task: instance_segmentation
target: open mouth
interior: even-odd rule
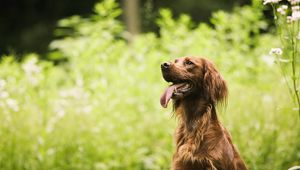
[[[160,103],[162,106],[162,107],[166,108],[171,98],[175,99],[178,98],[185,96],[186,93],[189,92],[192,87],[193,86],[189,83],[185,82],[186,83],[174,83],[168,87],[166,89],[162,95],[160,99]]]

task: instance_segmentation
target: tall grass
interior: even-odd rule
[[[213,27],[206,24],[195,25],[188,16],[184,15],[175,20],[169,10],[162,10],[158,23],[160,27],[160,36],[150,33],[139,35],[130,46],[123,37],[126,35],[122,24],[114,18],[120,13],[117,4],[110,0],[106,0],[95,6],[95,15],[88,18],[73,17],[60,21],[57,33],[64,35],[63,39],[54,41],[51,45],[52,51],[48,56],[53,60],[67,60],[56,65],[49,61],[39,60],[37,54],[28,54],[22,62],[16,62],[11,55],[3,57],[0,66],[0,169],[28,169],[32,170],[65,169],[129,169],[169,169],[173,150],[173,136],[176,120],[172,118],[171,109],[162,109],[159,104],[159,96],[167,84],[162,80],[159,68],[161,62],[183,55],[205,55],[216,63],[227,81],[230,89],[229,103],[226,109],[220,109],[219,115],[223,123],[230,131],[237,146],[250,169],[286,169],[294,165],[300,164],[300,136],[299,121],[295,115],[279,73],[267,54],[269,49],[276,44],[273,34],[259,34],[259,30],[265,27],[261,11],[251,7],[236,8],[233,13],[216,12],[212,19]]]

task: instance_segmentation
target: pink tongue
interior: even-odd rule
[[[169,86],[162,95],[160,99],[160,103],[162,107],[166,108],[170,99],[171,99],[173,93],[175,89],[175,86],[173,85],[171,86]]]
[[[160,103],[162,107],[166,108],[172,96],[175,89],[183,85],[181,84],[174,84],[176,85],[172,85],[168,87],[162,95],[160,99]]]

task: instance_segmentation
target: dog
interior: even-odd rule
[[[178,118],[179,124],[176,130],[175,136],[176,144],[176,150],[173,156],[172,166],[172,170],[247,170],[246,166],[232,142],[230,134],[222,125],[218,119],[216,108],[217,104],[226,102],[228,92],[226,82],[217,70],[213,63],[207,59],[198,57],[181,57],[172,62],[166,62],[161,64],[162,75],[165,81],[172,83],[164,92],[160,99],[161,105],[166,108],[171,98],[173,102],[173,107],[175,114]]]

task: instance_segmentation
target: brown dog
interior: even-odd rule
[[[179,125],[176,131],[176,151],[173,157],[172,170],[247,170],[246,166],[232,143],[231,138],[228,132],[221,124],[218,119],[216,111],[216,105],[220,102],[225,102],[227,95],[227,88],[226,83],[212,63],[206,59],[193,57],[184,57],[175,60],[174,62],[168,62],[161,64],[162,75],[165,80],[172,83],[165,91],[161,97],[160,101],[162,106],[166,107],[171,98],[173,101],[173,105],[176,114],[179,118]]]

